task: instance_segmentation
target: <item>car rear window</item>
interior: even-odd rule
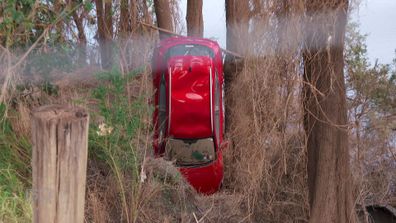
[[[181,139],[169,138],[166,143],[165,156],[167,160],[175,161],[177,166],[185,166],[200,165],[209,163],[215,160],[216,156],[214,143],[212,138],[196,139],[190,139],[192,140],[185,139]]]
[[[167,58],[169,58],[175,56],[184,56],[188,55],[193,56],[208,56],[212,58],[214,57],[214,51],[209,48],[205,46],[196,44],[180,44],[182,45],[177,45],[173,47],[170,48],[167,53]]]

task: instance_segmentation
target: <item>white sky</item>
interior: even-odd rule
[[[221,47],[225,48],[226,44],[226,37],[225,14],[225,6],[224,4],[225,0],[203,0],[203,8],[204,30],[204,37],[216,40],[220,45]],[[187,0],[180,0],[180,6],[182,13],[182,18],[185,18],[185,16],[187,5]]]
[[[353,19],[360,23],[360,29],[362,34],[368,34],[366,43],[368,47],[368,55],[372,64],[378,58],[380,63],[391,63],[392,59],[396,57],[395,51],[396,47],[396,0],[362,0],[359,10],[353,14]],[[212,38],[218,41],[221,46],[225,48],[226,38],[224,0],[203,0],[204,32],[204,36],[207,38]],[[182,18],[185,18],[186,4],[187,0],[180,0],[180,5],[182,13]]]
[[[391,63],[392,59],[396,57],[395,51],[396,47],[396,0],[364,0],[361,4],[359,9],[354,17],[360,22],[360,29],[362,34],[368,34],[366,42],[368,49],[368,54],[372,63],[378,58],[380,63]]]

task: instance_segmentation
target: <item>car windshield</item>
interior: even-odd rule
[[[208,56],[212,58],[214,57],[214,55],[213,51],[209,48],[205,46],[194,44],[185,44],[181,45],[177,45],[173,47],[172,47],[168,50],[167,57],[180,56],[184,56],[188,55],[193,56]]]
[[[177,139],[171,138],[167,140],[166,147],[166,152],[165,157],[170,160],[175,161],[177,166],[185,166],[200,165],[212,162],[216,156],[214,143],[212,138],[198,139]]]

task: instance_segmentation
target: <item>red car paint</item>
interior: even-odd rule
[[[156,157],[160,157],[164,155],[165,151],[165,139],[169,137],[180,139],[192,139],[213,138],[216,155],[216,159],[206,165],[186,166],[178,166],[181,173],[196,190],[205,194],[210,194],[216,192],[220,188],[223,178],[223,158],[222,154],[223,136],[223,99],[222,95],[223,81],[223,76],[222,55],[221,50],[217,42],[208,39],[189,37],[173,37],[162,41],[154,51],[153,60],[153,83],[155,91],[154,99],[155,107],[153,116],[154,132],[153,146]],[[178,47],[196,47],[196,49],[201,49],[203,53],[184,55],[180,55],[171,50]],[[160,110],[167,116],[160,128],[159,122]],[[166,99],[166,113],[164,113],[165,106],[159,108],[159,102]],[[160,89],[162,86],[162,92],[166,91],[166,97],[160,99]],[[220,106],[215,104],[215,97],[220,102]],[[215,125],[214,117],[217,117]],[[159,134],[162,130],[163,134]]]
[[[171,110],[169,115],[170,125],[169,134],[181,138],[204,138],[212,136],[211,125],[210,96],[210,92],[208,89],[210,83],[210,79],[207,71],[211,66],[211,58],[206,57],[178,56],[169,59],[168,67],[172,70],[171,81],[172,96],[171,99]],[[190,68],[192,72],[188,72]]]

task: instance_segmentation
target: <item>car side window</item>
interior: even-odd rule
[[[165,74],[162,74],[161,77],[159,91],[159,101],[158,114],[159,134],[159,142],[161,143],[163,142],[166,129],[166,87]]]
[[[220,108],[221,104],[220,101],[222,92],[221,92],[220,88],[220,84],[217,70],[216,69],[215,76],[215,84],[214,97],[215,101],[214,110],[214,126],[216,143],[219,147],[220,141]]]

